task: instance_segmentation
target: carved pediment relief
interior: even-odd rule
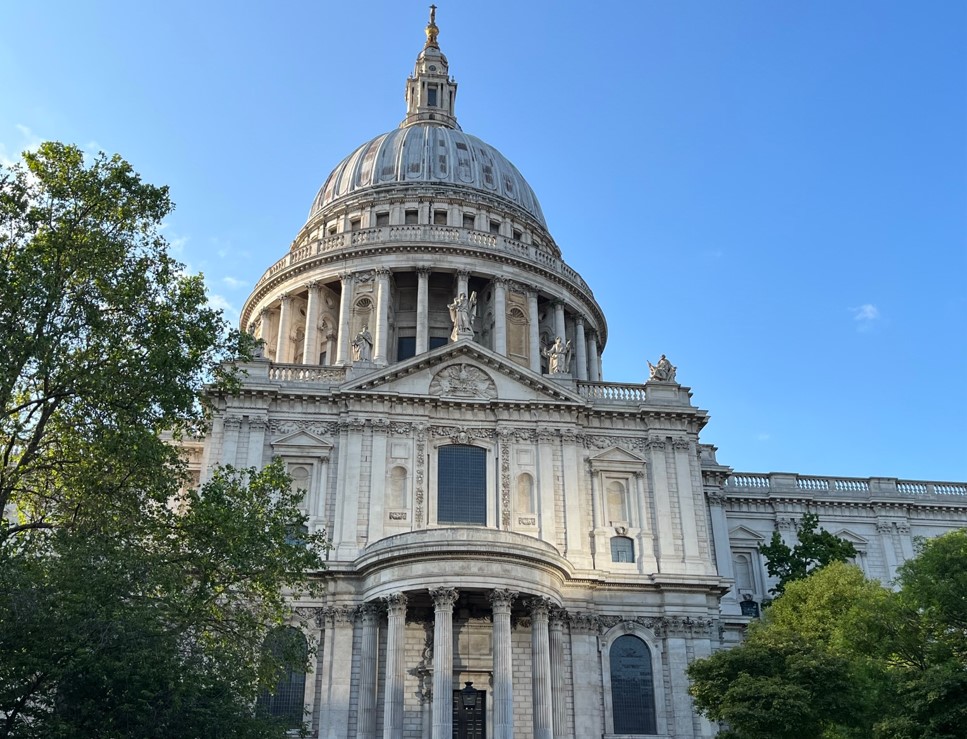
[[[490,375],[474,365],[465,363],[459,363],[447,366],[434,374],[429,386],[429,393],[433,395],[456,397],[483,398],[492,398],[497,397],[497,387]]]

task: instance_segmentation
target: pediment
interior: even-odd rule
[[[431,351],[349,381],[341,387],[341,392],[361,391],[387,393],[408,396],[428,396],[467,402],[564,402],[585,405],[585,400],[571,389],[547,379],[471,341],[460,341]]]
[[[834,534],[837,537],[853,544],[858,547],[865,547],[869,543],[867,539],[847,529],[842,529]]]
[[[759,533],[745,526],[740,525],[729,530],[729,540],[739,542],[750,542],[758,544],[766,541],[766,537]]]
[[[628,463],[640,465],[644,464],[645,460],[641,457],[619,446],[614,446],[604,451],[589,458],[589,461],[593,463]]]
[[[308,455],[320,457],[328,457],[333,445],[315,434],[305,430],[301,429],[270,441],[275,453],[286,455]]]

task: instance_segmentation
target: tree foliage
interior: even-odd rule
[[[963,727],[967,725],[967,620],[967,531],[961,529],[920,544],[919,555],[900,567],[896,592],[866,578],[856,566],[833,562],[801,580],[790,582],[766,613],[762,622],[752,626],[743,645],[691,664],[689,672],[697,708],[713,719],[728,722],[732,739],[779,737],[842,739],[848,737],[883,739],[953,739],[964,736]]]
[[[314,533],[293,543],[287,533],[304,523],[299,498],[279,462],[261,471],[220,469],[200,489],[190,487],[180,450],[158,436],[164,430],[178,439],[205,429],[204,383],[231,386],[230,359],[248,352],[247,338],[228,330],[220,314],[208,306],[201,276],[189,276],[170,255],[159,226],[172,207],[166,189],[145,184],[122,158],[100,155],[89,162],[76,147],[50,143],[25,156],[25,165],[0,170],[0,343],[6,360],[0,367],[0,610],[0,737],[281,737],[281,728],[252,716],[251,708],[261,688],[275,684],[281,661],[261,648],[267,629],[293,615],[283,592],[297,594],[307,588],[307,573],[321,568],[322,537]]]
[[[766,567],[769,574],[778,578],[778,584],[769,591],[777,595],[782,594],[788,583],[805,577],[814,570],[825,566],[833,562],[846,562],[857,554],[854,545],[822,529],[818,529],[818,517],[814,514],[805,514],[797,529],[797,544],[792,548],[783,542],[778,532],[774,532],[769,545],[760,545],[759,550],[767,559]]]

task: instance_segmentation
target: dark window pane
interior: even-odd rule
[[[437,89],[434,87],[429,87],[427,90],[428,94],[427,99],[428,106],[435,107],[437,106]]]
[[[619,562],[634,563],[634,547],[633,540],[627,537],[611,537],[611,546],[612,562]]]
[[[397,356],[397,360],[400,361],[415,356],[416,352],[416,337],[398,337]]]
[[[438,456],[438,522],[486,525],[486,450],[468,445],[450,445],[439,448]]]
[[[284,668],[274,691],[262,693],[257,700],[256,709],[258,714],[283,720],[288,728],[300,728],[304,719],[304,697],[306,676],[303,671]],[[304,660],[307,652],[307,643],[303,634],[296,629],[288,627],[275,629],[267,635],[264,645],[265,650],[278,659],[298,662]]]
[[[653,734],[657,732],[656,723],[651,655],[647,645],[639,638],[629,635],[624,635],[615,640],[610,649],[610,663],[612,694],[612,705],[615,734]]]
[[[441,347],[446,345],[449,341],[448,337],[429,337],[429,349],[433,349]]]

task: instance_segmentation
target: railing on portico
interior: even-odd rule
[[[346,367],[272,363],[268,372],[270,380],[285,382],[296,382],[326,384],[337,384],[345,381],[346,373]]]
[[[877,477],[871,478],[854,478],[811,476],[786,473],[755,473],[737,472],[730,476],[726,483],[726,488],[734,490],[783,493],[798,492],[816,493],[873,495],[878,494],[912,496],[960,496],[967,497],[967,483],[901,480],[894,478]]]
[[[598,401],[621,403],[642,403],[646,401],[646,393],[645,386],[641,384],[622,383],[590,382],[580,381],[576,383],[578,394],[583,397]]]
[[[350,249],[383,243],[404,242],[424,242],[453,244],[502,252],[532,263],[560,275],[569,281],[578,285],[590,295],[591,289],[580,275],[559,258],[536,246],[501,235],[458,227],[428,225],[408,225],[382,226],[330,235],[299,245],[270,267],[257,282],[257,286],[284,270],[316,255],[344,249]]]

